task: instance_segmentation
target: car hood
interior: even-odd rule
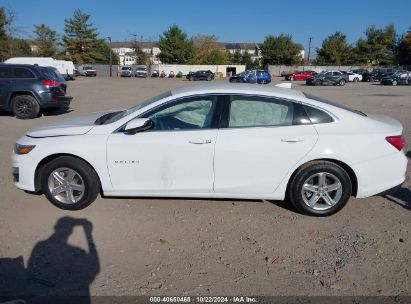
[[[98,112],[67,118],[57,120],[46,124],[36,128],[30,129],[26,134],[27,136],[36,138],[49,137],[64,136],[81,135],[85,134],[91,130],[95,126],[94,123],[98,118],[105,114],[109,113],[114,111],[104,111],[102,112]]]

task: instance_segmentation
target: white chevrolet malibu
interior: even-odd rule
[[[207,85],[176,89],[146,101],[128,110],[95,113],[57,121],[29,131],[17,141],[12,156],[13,175],[16,186],[27,191],[42,192],[56,206],[63,209],[75,210],[84,208],[94,201],[98,195],[120,197],[128,196],[183,197],[288,200],[301,212],[314,215],[329,215],[341,209],[351,196],[362,198],[378,194],[400,185],[405,179],[407,160],[403,151],[402,125],[391,117],[361,113],[295,90],[271,86],[259,86],[243,84]]]

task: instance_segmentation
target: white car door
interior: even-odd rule
[[[300,104],[283,100],[263,97],[241,96],[232,95],[230,99],[230,108],[227,115],[227,128],[220,129],[215,150],[215,175],[214,192],[219,193],[242,194],[266,194],[274,192],[277,187],[289,171],[301,159],[313,148],[317,140],[318,136],[314,126],[310,124],[308,119],[302,122],[307,124],[294,125],[297,117],[303,110]]]
[[[121,131],[110,134],[107,144],[107,163],[113,187],[116,191],[128,194],[183,193],[211,193],[213,189],[214,174],[213,167],[214,148],[216,141],[217,133],[216,116],[220,114],[215,111],[219,97],[211,95],[186,98],[174,101],[143,114],[141,117],[150,118],[154,123],[154,128],[134,135],[127,135]]]

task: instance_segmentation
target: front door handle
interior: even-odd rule
[[[280,140],[283,142],[302,142],[306,139],[299,137],[291,137],[289,138],[284,138]]]
[[[211,140],[209,139],[205,139],[200,138],[196,139],[193,139],[189,141],[189,143],[194,144],[207,144],[211,143]]]

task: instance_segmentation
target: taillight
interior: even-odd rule
[[[43,86],[50,87],[55,87],[60,85],[60,82],[52,80],[42,80],[41,82]]]
[[[390,136],[386,137],[387,142],[388,142],[393,146],[400,151],[404,148],[405,144],[405,141],[403,136],[401,135],[397,135],[399,136]]]

